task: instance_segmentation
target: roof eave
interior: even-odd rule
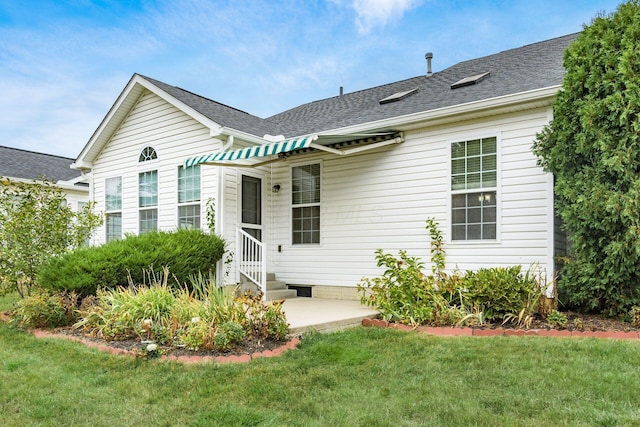
[[[172,105],[184,112],[209,129],[211,137],[220,135],[223,129],[220,125],[172,96],[138,74],[134,74],[77,158],[71,167],[75,169],[91,169],[95,159],[129,113],[145,89],[150,91]]]
[[[220,127],[220,135],[230,135],[243,141],[255,144],[260,145],[266,144],[272,141],[263,137],[261,137],[242,131],[227,127]]]
[[[89,193],[89,187],[82,187],[75,185],[70,181],[59,180],[53,183],[53,185],[59,188],[70,191],[76,191],[82,193]],[[22,178],[3,176],[2,179],[7,180],[13,182],[17,182],[29,184],[35,184],[42,183],[42,180],[38,179],[34,179]]]
[[[549,87],[470,102],[426,111],[369,122],[351,126],[318,132],[318,135],[329,134],[343,134],[363,132],[384,129],[394,129],[403,131],[458,121],[465,119],[470,119],[520,111],[527,109],[551,106],[556,94],[560,89],[562,85],[555,85]]]

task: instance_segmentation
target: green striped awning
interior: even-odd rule
[[[224,162],[222,161],[230,162],[247,159],[254,158],[264,157],[292,151],[299,149],[308,148],[315,139],[314,137],[304,137],[295,139],[287,140],[229,151],[221,151],[205,155],[195,157],[185,160],[185,166],[189,167],[205,163]]]

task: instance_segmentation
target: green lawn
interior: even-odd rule
[[[587,339],[562,339],[531,337],[430,337],[418,333],[370,328],[359,328],[345,332],[307,337],[300,348],[279,358],[255,360],[248,364],[187,366],[163,361],[148,361],[104,354],[75,343],[53,339],[35,339],[28,333],[0,324],[0,426],[53,425],[78,426],[234,425],[367,426],[438,425],[469,426],[640,425],[640,342]]]

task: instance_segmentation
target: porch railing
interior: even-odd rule
[[[266,265],[266,249],[265,244],[261,242],[240,228],[238,227],[236,237],[236,259],[238,272],[243,275],[252,282],[256,284],[261,291],[264,299],[266,297],[267,268]]]

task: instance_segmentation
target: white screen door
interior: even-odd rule
[[[241,226],[244,231],[260,241],[262,241],[262,179],[254,176],[242,175],[241,186]]]

